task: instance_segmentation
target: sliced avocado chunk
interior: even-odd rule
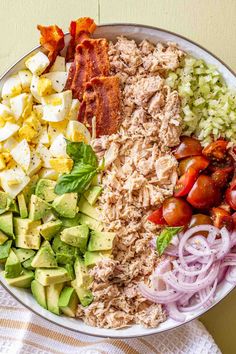
[[[27,206],[26,203],[25,198],[23,193],[20,193],[17,197],[19,208],[20,216],[22,219],[27,218],[28,214]]]
[[[76,214],[74,218],[68,218],[60,217],[60,219],[62,223],[63,227],[69,228],[72,227],[76,226],[80,224],[79,219],[80,219],[79,214]]]
[[[86,307],[87,306],[91,304],[93,300],[93,296],[92,291],[82,286],[78,286],[76,280],[75,280],[71,282],[72,287],[74,288],[78,296],[80,302],[82,306]]]
[[[35,194],[35,191],[38,179],[39,179],[39,176],[37,175],[33,175],[35,176],[32,176],[29,182],[23,190],[23,192],[27,206],[29,204],[30,200],[32,194]]]
[[[70,287],[65,287],[62,291],[60,295],[58,305],[63,313],[67,316],[71,317],[75,317],[76,315],[78,304],[79,300],[76,292],[74,288]]]
[[[45,287],[38,282],[37,280],[33,280],[31,284],[31,289],[33,296],[40,306],[41,306],[46,309],[47,309],[46,291],[46,287]]]
[[[70,280],[70,277],[68,273],[65,268],[60,267],[53,269],[37,268],[35,271],[35,279],[39,282],[44,286],[53,285],[51,284],[56,284],[68,281]]]
[[[52,204],[53,208],[55,209],[57,213],[63,217],[72,218],[74,218],[77,212],[77,201],[78,197],[77,193],[67,193],[60,196],[57,196],[54,200]]]
[[[40,179],[37,184],[35,191],[35,194],[39,197],[47,202],[51,202],[58,196],[54,193],[54,189],[56,185],[56,182],[52,180],[46,179]]]
[[[32,256],[32,257],[23,262],[22,261],[22,265],[25,269],[30,270],[35,270],[34,266],[33,268],[31,264],[34,258],[34,256]]]
[[[67,271],[70,277],[70,280],[74,280],[75,279],[74,266],[70,263],[68,263],[64,265],[64,267]]]
[[[86,267],[82,258],[78,257],[77,258],[74,264],[75,277],[76,277],[75,281],[76,281],[78,287],[82,286],[87,288],[91,283],[93,279],[88,273],[87,267]]]
[[[98,221],[101,221],[101,216],[97,208],[94,207],[90,205],[86,199],[82,196],[81,197],[78,205],[79,207],[79,211],[84,214]]]
[[[1,230],[0,232],[0,245],[4,244],[6,240],[7,242],[8,239],[7,235],[5,235]]]
[[[43,224],[39,227],[40,233],[44,238],[46,240],[50,241],[53,237],[57,235],[57,233],[60,231],[62,224],[63,223],[59,220],[55,220],[57,221],[51,221],[44,224]]]
[[[21,273],[22,271],[22,267],[20,262],[13,250],[11,250],[5,264],[5,277],[8,278],[14,278],[18,277]]]
[[[0,246],[0,263],[5,262],[7,258],[9,255],[12,243],[12,240],[9,240],[7,241],[3,244]]]
[[[80,213],[78,214],[79,218],[79,224],[83,224],[87,225],[90,229],[100,231],[102,231],[103,227],[104,227],[102,222],[96,220],[82,213]]]
[[[83,254],[86,251],[89,234],[89,229],[87,225],[79,225],[73,227],[64,229],[61,233],[61,240],[66,243],[72,246],[77,247],[78,247]]]
[[[52,210],[50,211],[44,216],[42,218],[43,223],[47,223],[51,221],[56,221],[57,219],[57,218],[54,212]]]
[[[60,315],[60,309],[58,305],[59,301],[60,294],[62,290],[64,283],[60,283],[56,284],[52,284],[48,286],[47,286],[46,290],[47,306],[48,310],[53,313],[57,315]]]
[[[28,249],[18,248],[19,249],[14,248],[13,250],[15,254],[16,254],[18,258],[21,263],[27,260],[35,255],[35,251],[31,250],[32,249]]]
[[[24,270],[23,269],[22,274],[15,278],[6,278],[7,283],[12,286],[22,288],[29,288],[34,278],[34,272],[28,270]]]
[[[92,266],[96,265],[99,261],[105,258],[110,258],[110,253],[105,251],[98,252],[94,252],[87,251],[84,255],[84,260],[85,266]]]
[[[13,216],[12,212],[8,212],[1,215],[0,216],[0,230],[4,232],[5,234],[14,238],[13,227]]]
[[[112,249],[113,245],[113,241],[116,235],[115,233],[111,232],[103,232],[92,230],[94,231],[91,231],[90,239],[88,245],[88,251],[104,251]]]
[[[12,200],[7,193],[0,191],[0,214],[2,214],[8,210],[9,210],[9,208],[11,204]]]
[[[14,228],[16,235],[15,243],[16,247],[27,249],[33,249],[38,250],[40,246],[41,238],[38,227],[40,226],[41,222],[39,221],[33,221],[29,219],[14,218]]]
[[[39,220],[48,213],[51,208],[49,204],[48,204],[42,199],[35,195],[31,195],[30,203],[29,208],[29,219],[34,220]]]
[[[53,251],[49,242],[45,240],[31,263],[31,266],[35,268],[53,268],[57,267],[57,263],[54,252]]]
[[[56,255],[56,259],[58,263],[63,264],[68,264],[66,263],[74,264],[75,258],[79,253],[78,248],[71,246],[65,243],[61,240],[60,235],[57,235],[53,240],[52,244],[52,248],[54,252]]]
[[[98,198],[102,192],[103,188],[100,186],[98,185],[90,187],[84,194],[85,199],[86,198],[89,203],[89,204],[93,206],[96,202]]]
[[[19,214],[19,208],[17,203],[16,200],[12,200],[12,201],[9,207],[9,211],[13,212],[14,213]]]
[[[30,227],[33,222],[32,220],[28,219],[22,219],[19,217],[14,217],[13,220],[14,227],[14,231],[16,235],[26,234],[30,232],[29,231]]]
[[[20,247],[21,248],[38,250],[40,247],[40,242],[41,238],[40,235],[24,234],[22,235],[16,235],[15,243],[16,247]]]

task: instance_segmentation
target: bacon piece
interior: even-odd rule
[[[76,50],[75,59],[70,69],[65,89],[68,90],[68,89],[72,90],[73,97],[82,100],[83,94],[85,87],[86,83],[94,77],[101,76],[108,76],[110,69],[110,64],[108,54],[108,43],[106,39],[102,38],[103,39],[84,39],[82,44],[77,45]]]
[[[48,52],[48,57],[50,61],[50,64],[47,70],[51,67],[54,62],[56,58],[56,57],[64,47],[65,45],[64,38],[64,34],[62,30],[56,25],[48,26],[44,26],[38,25],[37,28],[40,32],[41,34],[40,39],[40,43],[49,53]]]
[[[70,32],[71,38],[69,44],[67,48],[66,58],[66,62],[71,62],[74,60],[75,50],[76,47],[80,42],[81,44],[84,39],[88,39],[91,33],[93,33],[96,28],[96,24],[95,24],[94,20],[88,17],[83,17],[85,18],[80,18],[75,21],[71,21],[69,30]]]
[[[96,137],[100,137],[102,135],[111,135],[117,131],[121,121],[121,101],[120,82],[119,78],[114,76],[113,77],[96,77],[86,84],[86,86],[79,112],[78,120],[87,126],[91,133],[92,130],[92,121],[93,117],[96,117]]]

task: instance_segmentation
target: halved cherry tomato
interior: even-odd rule
[[[202,147],[199,141],[191,137],[185,136],[184,135],[181,139],[181,142],[174,152],[174,157],[175,155],[176,159],[180,159],[188,157],[193,156],[201,155],[202,151]]]
[[[236,213],[235,211],[232,215],[232,217],[234,224],[234,228],[236,228]]]
[[[222,208],[218,207],[216,208],[212,208],[211,214],[213,221],[214,226],[218,227],[216,228],[221,228],[225,226],[228,230],[232,230],[234,226],[234,224],[232,216],[225,210]]]
[[[187,200],[192,206],[198,209],[208,209],[219,204],[220,200],[220,194],[219,187],[215,186],[214,182],[211,177],[202,174],[198,178],[194,184],[188,195]]]
[[[226,190],[225,197],[226,202],[228,203],[233,210],[236,210],[236,179],[234,179],[231,183],[229,188]]]
[[[189,222],[191,218],[192,214],[192,210],[189,204],[184,200],[180,198],[171,197],[166,199],[163,203],[163,216],[165,220],[169,226],[180,226],[187,225]]]
[[[219,140],[213,142],[207,146],[203,149],[202,154],[211,159],[221,160],[225,159],[225,158],[227,154],[227,149],[228,141],[223,140],[219,139]]]
[[[191,166],[179,179],[175,187],[174,194],[175,197],[181,197],[187,195],[193,186],[198,176],[198,172],[194,170]]]
[[[151,214],[148,216],[147,220],[148,220],[154,223],[154,224],[161,225],[165,225],[167,224],[164,218],[163,217],[163,209],[164,208],[160,207]]]
[[[229,180],[232,175],[234,168],[233,166],[229,166],[231,167],[220,168],[213,172],[211,176],[216,186],[217,186],[220,188],[222,188],[226,186]]]
[[[190,167],[194,168],[197,172],[200,172],[207,168],[210,162],[206,157],[202,156],[195,156],[193,157],[187,158],[180,161],[179,166],[179,171],[180,175],[182,175],[186,172],[187,172]]]
[[[189,227],[193,227],[199,225],[207,224],[208,225],[212,225],[213,223],[213,222],[210,216],[203,214],[193,214],[189,224]],[[202,236],[206,237],[208,236],[208,232],[206,231],[202,231],[201,234]],[[196,234],[198,234],[197,232]]]

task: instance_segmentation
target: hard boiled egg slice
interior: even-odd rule
[[[57,56],[54,63],[50,69],[50,72],[57,72],[57,71],[61,72],[65,71],[65,58],[61,56]]]
[[[10,137],[11,136],[15,134],[19,129],[20,128],[19,125],[8,122],[7,121],[3,128],[0,129],[0,142],[3,141],[4,141]]]
[[[63,134],[61,134],[57,136],[52,143],[50,148],[49,150],[53,158],[54,157],[67,157],[66,148],[66,142],[65,138]]]
[[[20,70],[18,73],[21,83],[22,88],[24,92],[30,92],[30,89],[32,77],[32,73],[28,70]]]
[[[38,153],[42,161],[43,168],[44,167],[49,168],[51,167],[50,162],[50,158],[51,160],[52,156],[49,150],[42,144],[38,144],[37,148],[36,149],[36,153]]]
[[[58,179],[59,175],[60,174],[53,169],[51,168],[42,168],[39,174],[40,178],[42,178],[54,180],[56,181]]]
[[[27,141],[24,139],[19,143],[11,150],[11,154],[16,163],[26,172],[29,169],[31,157],[31,152]]]
[[[59,93],[55,94],[45,97],[42,98],[43,110],[43,115],[42,119],[46,121],[53,122],[59,122],[64,120],[68,114],[70,110],[72,101],[72,92],[69,90]]]
[[[33,96],[37,102],[41,103],[42,98],[39,93],[38,90],[39,76],[33,75],[31,82],[30,91]]]
[[[17,140],[12,137],[9,138],[5,141],[3,145],[3,149],[7,151],[11,151],[18,143]]]
[[[46,78],[50,80],[52,84],[52,88],[57,92],[62,92],[65,86],[68,74],[66,73],[68,72],[58,72],[54,71],[56,72],[50,72],[40,77],[42,77]]]
[[[12,168],[4,171],[0,173],[0,177],[1,185],[4,191],[9,194],[12,198],[15,198],[25,187],[29,182],[30,181],[30,177],[26,176],[24,172],[21,167],[16,166]]]
[[[14,75],[5,81],[2,88],[2,97],[3,99],[7,99],[15,96],[20,94],[22,92],[22,88],[20,79],[18,75]]]
[[[33,100],[31,94],[23,93],[10,99],[11,109],[17,121],[21,116],[23,119],[25,118],[31,113],[32,109]]]
[[[49,145],[50,141],[49,142],[49,137],[48,133],[47,128],[46,126],[43,126],[40,131],[39,135],[33,140],[33,143],[38,144],[40,144]]]
[[[7,120],[11,117],[13,116],[13,112],[11,110],[7,105],[0,103],[0,118],[4,119],[2,120]]]
[[[42,162],[40,157],[39,154],[34,151],[31,151],[31,158],[29,167],[27,171],[27,175],[32,176],[37,173],[40,169],[42,165]]]
[[[69,121],[66,132],[66,138],[74,142],[83,142],[87,144],[90,142],[91,138],[90,132],[88,130],[83,124],[77,121],[71,120],[73,121]]]
[[[72,102],[70,111],[67,117],[69,121],[70,120],[76,120],[77,122],[78,115],[80,104],[79,100],[77,99],[72,99]]]
[[[50,63],[49,59],[48,58],[44,53],[39,51],[39,52],[35,54],[28,59],[26,60],[25,64],[28,69],[35,75],[41,75],[48,66]]]

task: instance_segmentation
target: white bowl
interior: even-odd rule
[[[96,30],[95,37],[104,37],[113,41],[119,35],[123,35],[133,39],[139,42],[144,39],[148,39],[154,43],[159,41],[168,42],[175,42],[184,50],[195,57],[203,59],[208,63],[215,65],[221,73],[229,86],[236,88],[236,74],[219,59],[204,48],[185,38],[174,33],[153,27],[133,24],[110,24],[98,26]],[[118,338],[125,338],[136,337],[154,334],[166,331],[177,327],[183,324],[169,319],[155,328],[148,329],[137,325],[132,326],[118,330],[98,328],[87,325],[80,320],[72,319],[68,317],[55,315],[44,309],[37,304],[30,292],[24,289],[10,287],[0,274],[0,281],[4,288],[16,299],[30,310],[44,318],[62,327],[85,334],[103,337]],[[5,79],[22,68],[26,57],[39,50],[40,46],[28,53],[7,71],[0,79],[0,90]],[[222,300],[228,294],[233,290],[234,286],[224,281],[218,287],[214,302],[210,308]],[[190,321],[198,317],[210,309],[200,309],[186,314],[186,319],[185,323]],[[66,38],[68,44],[69,36],[67,33]]]

